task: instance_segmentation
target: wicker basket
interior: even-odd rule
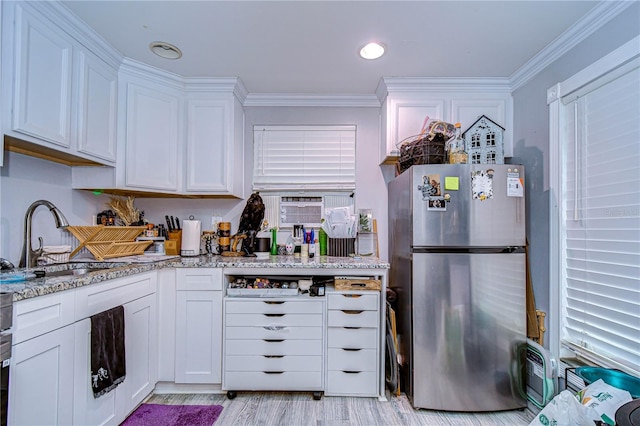
[[[402,173],[413,165],[430,164],[441,164],[446,163],[446,153],[445,146],[448,139],[444,134],[436,134],[431,140],[428,135],[423,135],[413,136],[403,140],[398,145],[400,154],[399,159],[396,165],[396,176]]]

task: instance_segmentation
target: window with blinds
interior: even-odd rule
[[[254,151],[253,190],[300,191],[308,190],[353,191],[355,187],[355,152],[356,130],[355,126],[254,126]]]
[[[640,70],[637,57],[635,62],[602,77],[562,99],[560,112],[561,134],[562,201],[560,207],[559,232],[563,246],[560,251],[561,263],[561,341],[564,346],[600,365],[620,368],[637,374],[640,370]]]

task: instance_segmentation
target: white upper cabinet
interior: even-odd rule
[[[17,5],[15,11],[15,48],[13,114],[13,130],[36,137],[63,147],[71,147],[71,88],[73,52],[73,40],[59,29],[35,14],[27,12],[21,5]]]
[[[243,119],[244,115],[242,105],[233,94],[231,86],[229,93],[198,94],[190,93],[186,101],[187,105],[185,184],[185,192],[192,194],[225,194],[242,197],[243,193]]]
[[[60,11],[54,2],[6,2],[2,4],[3,22],[2,57],[4,65],[2,90],[4,133],[14,138],[8,145],[8,149],[18,148],[20,152],[29,153],[69,164],[98,164],[111,165],[115,164],[117,72],[112,53],[93,46],[89,49],[86,45],[91,45],[90,37],[71,24]],[[104,60],[95,53],[103,54]]]
[[[234,197],[243,198],[244,166],[243,152],[244,109],[236,91],[242,92],[242,85],[237,78],[187,79],[166,73],[126,59],[118,75],[119,96],[118,147],[118,156],[115,168],[74,167],[72,171],[72,184],[75,189],[101,189],[107,192],[134,191],[139,195],[170,194],[174,196],[215,197]]]
[[[505,157],[512,157],[513,149],[512,135],[513,115],[513,103],[507,79],[497,79],[493,78],[481,79],[403,78],[383,78],[377,89],[377,95],[381,102],[381,132],[380,163],[394,163],[399,155],[398,148],[399,143],[408,138],[419,134],[427,117],[452,123],[460,122],[463,131],[473,124],[480,115],[485,115],[505,128],[504,141]]]
[[[125,153],[124,165],[125,169],[125,187],[143,190],[154,190],[172,192],[177,192],[180,184],[178,168],[181,157],[180,141],[181,123],[181,95],[179,91],[169,87],[137,80],[133,82],[125,77],[120,81],[126,92],[126,105],[125,138],[123,146]]]
[[[116,162],[116,152],[117,72],[94,54],[87,51],[78,51],[76,57],[76,64],[78,68],[77,89],[77,104],[79,109],[77,113],[77,150],[86,154],[103,159],[108,162]]]

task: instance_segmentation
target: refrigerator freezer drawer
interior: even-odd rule
[[[413,260],[412,310],[413,322],[411,364],[413,391],[412,401],[414,406],[438,410],[465,411],[493,411],[520,408],[527,405],[520,392],[526,347],[525,272],[525,255],[521,253],[503,254],[453,254],[415,253]]]

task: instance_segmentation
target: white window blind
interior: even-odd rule
[[[640,69],[636,66],[621,75],[605,76],[572,96],[564,99],[561,114],[563,124],[562,151],[563,176],[561,233],[564,246],[561,251],[563,276],[561,280],[562,292],[562,343],[583,356],[602,365],[615,366],[636,373],[640,372]]]
[[[254,153],[253,190],[355,190],[355,148],[356,130],[355,126],[254,126]]]

